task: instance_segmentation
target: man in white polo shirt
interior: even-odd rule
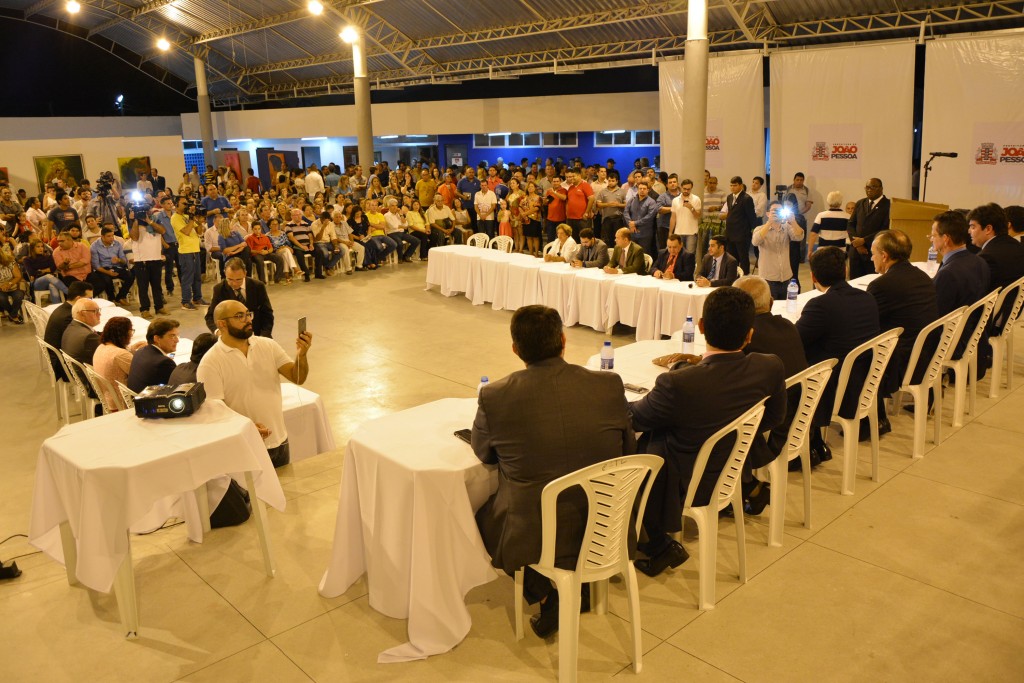
[[[683,249],[690,254],[696,254],[697,237],[702,205],[700,198],[692,194],[693,182],[689,179],[684,179],[680,184],[680,194],[671,201],[671,214],[669,230],[669,234],[675,234],[680,236],[683,244]]]
[[[207,398],[223,400],[233,410],[252,419],[263,438],[273,464],[276,468],[288,464],[290,457],[284,420],[279,375],[296,384],[303,384],[308,374],[307,352],[311,344],[312,334],[304,331],[296,340],[296,354],[294,362],[279,344],[271,338],[253,336],[252,313],[238,300],[225,300],[215,307],[214,319],[221,340],[202,358],[197,370],[197,380],[204,383]]]

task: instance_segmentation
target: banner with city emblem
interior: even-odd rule
[[[863,145],[863,124],[818,124],[809,126],[808,131],[807,161],[805,174],[820,177],[825,177],[862,180],[861,160]]]

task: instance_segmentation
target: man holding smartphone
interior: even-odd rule
[[[254,336],[253,315],[242,302],[236,299],[227,299],[217,305],[213,315],[220,341],[203,357],[197,369],[197,380],[204,383],[207,398],[223,400],[231,409],[252,419],[263,439],[275,468],[288,464],[290,460],[287,431],[285,425],[279,375],[296,384],[302,385],[308,376],[308,362],[306,357],[312,341],[312,334],[306,331],[303,318],[296,341],[296,352],[294,361],[276,341],[270,338]]]
[[[683,244],[683,248],[686,253],[696,255],[697,239],[702,204],[700,198],[692,194],[693,182],[689,179],[684,179],[680,184],[680,193],[671,201],[671,212],[669,228],[669,234],[679,235]]]

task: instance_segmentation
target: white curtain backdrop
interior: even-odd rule
[[[927,44],[924,99],[922,165],[932,152],[957,152],[958,158],[939,158],[933,163],[927,186],[927,200],[967,208],[993,201],[1002,205],[1024,204],[1024,34],[952,38],[932,41]]]
[[[883,181],[886,196],[908,198],[911,190],[913,129],[914,43],[901,43],[773,52],[770,56],[770,140],[772,185],[790,184],[795,172],[804,172],[814,205],[807,214],[812,221],[818,212],[826,209],[824,198],[832,190],[842,191],[844,202],[863,198],[866,178],[877,177]]]
[[[719,187],[727,186],[729,177],[740,174],[749,187],[751,177],[764,174],[764,106],[762,60],[760,53],[710,57],[709,62],[706,169],[719,178]],[[693,180],[698,194],[702,189],[703,169],[682,169],[681,164],[684,61],[659,62],[661,158],[661,169]]]

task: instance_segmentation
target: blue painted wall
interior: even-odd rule
[[[538,157],[543,164],[544,159],[560,157],[566,162],[573,157],[581,157],[585,164],[597,163],[603,166],[608,158],[615,158],[616,168],[621,172],[632,169],[634,160],[646,156],[652,164],[660,152],[660,146],[612,147],[594,147],[594,131],[580,131],[577,137],[578,147],[517,147],[501,148],[497,147],[477,148],[473,147],[473,135],[438,135],[439,160],[447,160],[446,145],[464,145],[468,151],[468,164],[476,166],[483,160],[493,164],[499,156],[507,163],[527,157],[531,162]]]

